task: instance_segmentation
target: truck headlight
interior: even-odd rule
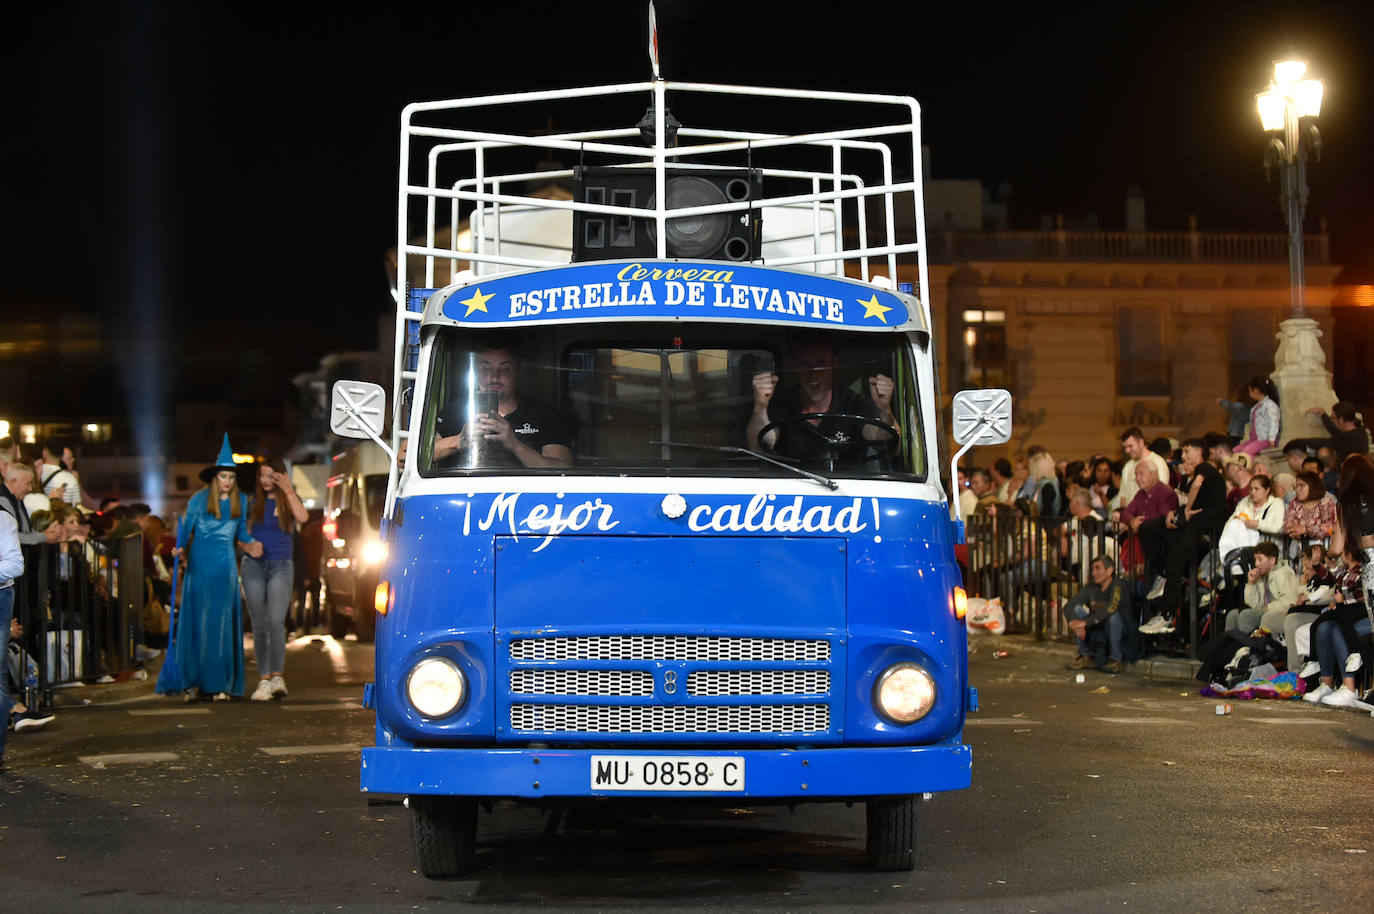
[[[362,560],[364,564],[374,565],[379,564],[387,557],[387,548],[386,544],[375,540],[367,543],[362,550]]]
[[[407,678],[406,685],[406,694],[413,707],[423,716],[433,718],[445,717],[461,705],[466,691],[464,676],[452,661],[441,657],[428,657],[415,664]]]
[[[901,724],[911,723],[925,716],[932,709],[936,695],[936,687],[933,679],[925,669],[915,663],[904,662],[893,665],[886,669],[879,678],[875,687],[874,702],[878,710],[891,721]]]

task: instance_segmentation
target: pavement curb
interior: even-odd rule
[[[1019,633],[1002,635],[982,634],[970,634],[969,639],[971,651],[983,654],[1005,649],[1022,655],[1033,654],[1061,657],[1066,661],[1071,660],[1076,653],[1074,646],[1067,641],[1049,640],[1036,640],[1033,635]],[[1133,674],[1150,681],[1167,682],[1193,682],[1201,665],[1200,661],[1185,658],[1163,657],[1147,657],[1128,666],[1127,675]]]

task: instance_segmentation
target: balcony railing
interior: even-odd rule
[[[1176,262],[1243,264],[1280,264],[1288,261],[1288,236],[1281,234],[1196,232],[1080,231],[1063,230],[975,232],[932,229],[928,234],[928,258],[930,262],[981,261]],[[1329,264],[1329,235],[1322,233],[1304,237],[1304,256],[1307,263]]]

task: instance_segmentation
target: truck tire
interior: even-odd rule
[[[915,796],[873,798],[866,802],[867,835],[866,852],[873,867],[880,871],[911,871],[918,863],[922,812],[921,799]]]
[[[461,875],[471,869],[474,863],[477,808],[475,800],[458,797],[412,796],[407,800],[410,810],[412,840],[416,861],[421,874],[427,878],[447,878]]]

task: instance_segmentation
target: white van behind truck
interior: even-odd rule
[[[380,536],[380,525],[384,510],[389,469],[388,457],[373,441],[364,441],[332,457],[325,486],[323,540],[320,575],[324,590],[323,605],[326,621],[334,638],[343,638],[352,630],[360,641],[372,641],[375,630],[374,594],[378,579],[378,571],[386,551]]]

